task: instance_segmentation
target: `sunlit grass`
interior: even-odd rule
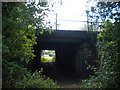
[[[51,62],[55,62],[55,58],[48,55],[45,55],[41,57],[41,61],[42,63]]]
[[[41,55],[41,61],[42,63],[51,62],[55,62],[55,51],[53,50],[42,50]]]

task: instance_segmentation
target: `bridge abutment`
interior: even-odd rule
[[[95,56],[94,49],[95,47],[91,45],[89,44],[91,43],[84,43],[80,45],[77,50],[76,57],[76,71],[79,76],[90,76],[88,75],[93,74],[93,70],[90,69],[94,66],[95,66]]]
[[[81,31],[55,31],[55,32],[51,34],[45,33],[39,36],[38,37],[37,41],[38,43],[39,44],[35,45],[34,49],[36,57],[32,61],[32,69],[35,70],[40,70],[41,64],[40,60],[41,54],[41,50],[55,50],[56,54],[56,59],[55,64],[57,69],[61,70],[62,72],[69,73],[74,73],[78,75],[79,76],[87,76],[93,73],[94,72],[89,69],[86,69],[90,66],[94,66],[95,64],[95,60],[97,60],[96,46],[96,41],[97,33],[93,32]]]

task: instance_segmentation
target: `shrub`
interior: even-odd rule
[[[103,72],[105,73],[101,72],[96,72],[96,76],[92,76],[88,79],[84,80],[82,80],[82,85],[81,83],[80,88],[113,88],[118,87],[118,85],[116,81],[117,76],[116,78],[115,76],[115,73],[111,73]]]
[[[53,82],[53,80],[49,78],[45,78],[45,76],[43,76],[42,77],[41,72],[35,72],[32,76],[28,77],[25,77],[21,80],[15,83],[15,88],[59,88],[59,86],[57,86],[57,84]]]
[[[55,82],[54,84],[53,80],[42,75],[41,76],[41,71],[33,73],[33,74],[25,68],[21,66],[14,62],[4,62],[3,65],[3,88],[59,88],[59,87]]]
[[[92,76],[91,78],[87,80],[83,80],[82,83],[81,89],[82,88],[119,88],[120,86],[120,68],[119,70],[120,64],[119,58],[120,56],[120,46],[119,44],[120,40],[119,36],[120,32],[120,27],[119,29],[120,23],[117,22],[113,23],[112,23],[108,21],[104,23],[104,30],[100,32],[100,34],[98,36],[100,49],[99,53],[100,57],[100,62],[101,66],[100,70],[96,72],[96,76]]]

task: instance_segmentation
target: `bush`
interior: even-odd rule
[[[91,76],[90,79],[82,80],[82,85],[81,83],[80,88],[112,88],[119,87],[116,85],[118,85],[116,81],[117,76],[116,78],[115,75],[115,73],[110,73],[104,72],[106,73],[100,72],[96,72],[96,76]]]
[[[3,65],[3,88],[59,88],[59,87],[55,82],[54,84],[53,80],[42,75],[41,76],[41,71],[33,73],[32,75],[31,72],[14,62],[4,62]]]
[[[112,23],[108,21],[106,22],[104,22],[104,30],[99,33],[98,38],[99,45],[100,49],[99,53],[100,59],[101,68],[100,68],[99,72],[96,72],[96,76],[92,76],[91,78],[87,80],[83,80],[82,83],[81,89],[82,88],[119,88],[120,86],[120,68],[119,70],[120,64],[120,46],[119,44],[120,40],[119,36],[120,38],[120,27],[119,29],[120,23],[117,22],[113,23]]]
[[[27,71],[27,69],[22,67],[23,66],[21,66],[14,62],[10,62],[3,60],[3,76],[2,74],[3,78],[3,89],[4,87],[7,88],[14,87],[14,83],[22,79],[23,77],[31,75],[30,71]]]
[[[35,72],[32,76],[28,77],[24,77],[23,79],[18,82],[15,83],[15,88],[59,88],[56,83],[54,83],[52,79],[49,78],[45,79],[45,76],[41,76],[41,73],[39,72]]]

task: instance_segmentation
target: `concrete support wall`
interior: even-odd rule
[[[96,42],[96,38],[97,34],[94,32],[89,32],[83,31],[85,32],[71,31],[55,31],[55,33],[49,35],[48,33],[41,35],[37,40],[38,44],[35,46],[34,47],[35,54],[36,56],[30,63],[31,68],[33,71],[38,70],[40,70],[41,64],[40,60],[41,54],[41,50],[55,50],[56,52],[56,63],[55,63],[57,68],[64,72],[68,73],[71,72],[79,74],[77,75],[87,76],[93,72],[91,70],[87,70],[87,68],[89,65],[91,66],[95,65],[95,61],[97,56],[96,53],[96,48],[95,46]]]
[[[91,66],[92,68],[95,64],[95,56],[96,58],[94,50],[96,48],[91,45],[89,44],[91,43],[84,43],[80,45],[77,50],[76,57],[76,71],[78,75],[83,76],[87,76],[94,73],[93,72],[90,68]]]

